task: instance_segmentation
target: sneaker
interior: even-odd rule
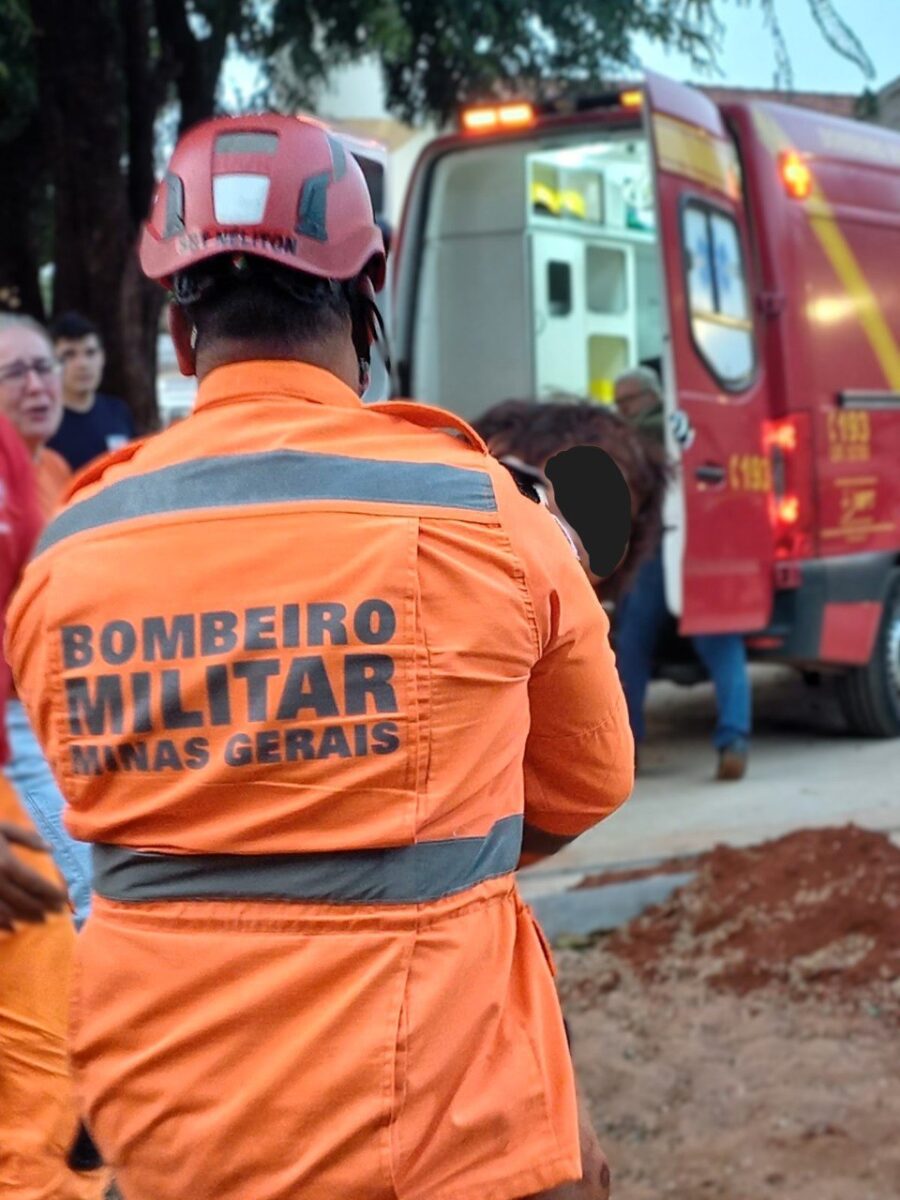
[[[748,758],[748,752],[746,744],[738,742],[730,745],[719,751],[718,768],[716,777],[718,781],[737,781],[743,779],[746,773]]]

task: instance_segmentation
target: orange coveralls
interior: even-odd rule
[[[249,362],[218,368],[202,382],[193,416],[79,476],[73,501],[47,529],[10,612],[10,657],[20,690],[66,795],[70,832],[95,844],[95,908],[80,937],[73,1052],[94,1138],[132,1200],[510,1200],[581,1176],[574,1082],[548,950],[514,883],[517,863],[556,848],[613,811],[632,790],[633,747],[602,611],[566,539],[547,510],[525,498],[471,430],[452,416],[408,403],[367,407],[330,373],[294,362]],[[462,439],[427,427],[453,426]]]
[[[100,1200],[105,1191],[106,1171],[78,1173],[69,1169],[67,1159],[78,1125],[68,1051],[69,991],[76,936],[69,912],[49,913],[41,924],[20,923],[11,932],[0,928],[0,1200]],[[39,494],[28,453],[18,433],[5,419],[0,419],[0,624],[8,595],[40,530]],[[33,831],[34,827],[9,781],[0,774],[0,820]],[[61,879],[50,855],[16,846],[13,851],[22,861],[57,885]],[[8,759],[3,705],[10,685],[7,664],[0,658],[0,765]]]

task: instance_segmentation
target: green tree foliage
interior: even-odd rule
[[[695,67],[712,67],[728,4],[756,5],[772,33],[779,75],[789,85],[790,65],[777,17],[782,0],[440,0],[194,0],[0,0],[0,305],[44,315],[37,265],[51,258],[55,268],[52,309],[80,308],[100,322],[108,350],[107,386],[126,395],[143,427],[155,420],[155,348],[162,296],[139,277],[134,247],[153,189],[155,140],[162,116],[177,107],[181,129],[215,113],[223,64],[229,51],[240,51],[263,66],[285,106],[313,104],[318,87],[333,67],[374,53],[382,60],[390,105],[400,116],[447,116],[462,100],[516,91],[589,86],[637,64],[633,48],[638,35],[688,54]],[[826,40],[870,77],[872,69],[864,50],[829,0],[807,0]]]
[[[95,318],[102,328],[108,356],[106,386],[127,396],[140,425],[152,428],[156,415],[155,379],[156,331],[163,300],[160,291],[140,278],[134,251],[140,224],[148,209],[153,189],[155,134],[158,117],[171,103],[179,104],[182,128],[214,113],[223,58],[230,42],[256,19],[257,6],[249,0],[0,0],[0,222],[0,304],[45,316],[37,278],[40,245],[51,245],[54,271],[52,311],[76,308]]]
[[[7,142],[20,133],[37,106],[37,85],[33,49],[33,31],[28,0],[0,0],[0,141]]]
[[[42,250],[47,250],[46,177],[37,129],[38,89],[33,25],[28,0],[0,0],[0,307],[23,309],[43,315],[43,303],[38,280],[38,269]]]
[[[717,25],[714,0],[540,0],[530,3],[519,0],[444,0],[440,5],[427,0],[351,0],[338,4],[279,0],[275,7],[271,43],[289,48],[300,101],[333,63],[376,49],[384,64],[389,101],[396,111],[409,119],[427,113],[446,118],[465,98],[527,87],[532,90],[546,80],[592,83],[634,61],[633,41],[640,34],[689,54],[696,66],[711,66]]]

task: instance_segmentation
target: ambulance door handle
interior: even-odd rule
[[[726,470],[722,465],[711,463],[703,463],[695,469],[695,478],[700,482],[708,486],[720,486],[724,484],[726,480]]]

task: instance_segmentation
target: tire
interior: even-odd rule
[[[845,717],[852,732],[867,737],[890,738],[900,736],[900,572],[895,571],[889,581],[881,623],[870,661],[865,666],[851,669],[838,679],[838,694]]]

